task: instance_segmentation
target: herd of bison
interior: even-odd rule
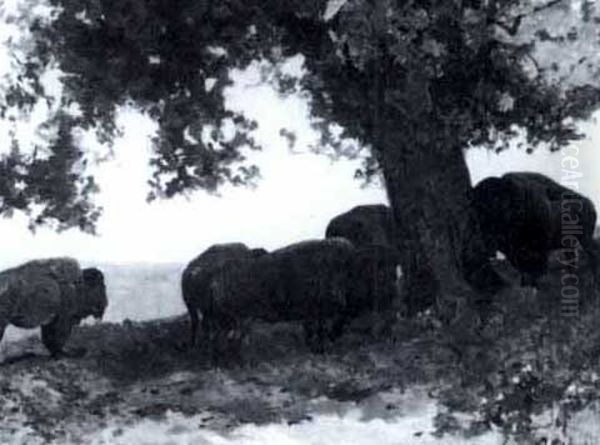
[[[207,249],[187,265],[181,277],[182,294],[191,322],[191,345],[195,344],[200,333],[216,358],[225,349],[236,351],[247,323],[252,320],[267,322],[293,321],[302,323],[306,342],[313,352],[322,352],[325,344],[339,336],[349,320],[367,312],[384,310],[406,298],[399,285],[401,274],[398,249],[400,233],[396,230],[391,210],[383,205],[362,205],[336,217],[327,226],[325,239],[304,241],[270,252],[260,248],[252,249],[241,243],[217,244]],[[477,213],[490,261],[500,251],[521,275],[523,285],[536,286],[537,280],[547,272],[548,258],[551,252],[565,247],[565,232],[570,244],[586,255],[595,275],[597,247],[593,237],[596,221],[594,206],[590,200],[540,174],[521,171],[483,180],[473,189],[472,204]],[[95,268],[81,269],[77,261],[66,257],[32,261],[0,273],[0,341],[8,324],[23,328],[41,327],[42,341],[53,356],[68,354],[64,347],[73,327],[89,315],[101,319],[108,304],[103,273]]]

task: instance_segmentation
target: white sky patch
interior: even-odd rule
[[[581,2],[563,2],[538,14],[527,15],[522,22],[520,30],[516,38],[518,42],[527,42],[533,40],[536,31],[543,30],[553,38],[564,37],[565,41],[559,42],[551,40],[541,41],[537,39],[533,56],[539,67],[545,70],[545,78],[566,88],[586,84],[600,85],[600,73],[598,69],[600,62],[600,37],[598,33],[599,26],[594,19],[600,19],[600,11],[597,1],[590,20],[586,23],[582,21]],[[574,31],[577,38],[570,39],[568,34]],[[540,3],[545,4],[549,2],[545,1]]]
[[[346,0],[330,0],[327,4],[326,10],[323,16],[324,20],[327,21],[333,18],[337,13],[343,6],[348,1]]]
[[[211,125],[204,125],[202,129],[201,139],[203,143],[207,144],[212,141],[212,133],[216,130],[215,126]]]
[[[0,5],[0,18],[2,18],[16,15],[18,13],[19,9],[20,0],[4,0]]]
[[[91,25],[93,23],[92,22],[87,15],[85,10],[84,10],[80,12],[76,14],[75,13],[75,18],[83,23],[87,25]]]
[[[279,67],[280,71],[284,74],[294,76],[300,76],[304,71],[305,56],[301,55],[296,55],[285,60]]]
[[[302,135],[296,145],[301,148],[314,141],[316,135],[306,119],[307,105],[301,99],[291,98],[283,102],[270,87],[248,87],[248,82],[239,82],[227,93],[227,101],[260,122],[255,139],[264,146],[264,151],[251,154],[252,158],[261,168],[263,177],[255,190],[225,186],[221,191],[221,198],[201,192],[147,204],[145,199],[149,189],[146,183],[151,173],[147,163],[151,148],[149,137],[156,129],[155,124],[131,110],[122,111],[119,120],[126,132],[114,147],[114,158],[94,168],[102,191],[97,201],[105,210],[98,227],[100,237],[86,236],[73,229],[59,235],[47,229],[39,229],[34,237],[26,228],[26,219],[19,215],[11,220],[0,220],[0,229],[4,235],[2,263],[12,265],[33,257],[71,255],[84,260],[110,262],[146,261],[165,262],[186,262],[213,243],[236,241],[272,249],[303,239],[321,237],[330,218],[354,205],[387,201],[382,188],[362,188],[352,175],[359,163],[344,161],[334,163],[325,157],[312,154],[291,155],[278,131],[285,126]],[[93,135],[89,132],[84,138],[85,143],[92,145],[93,153],[106,154],[106,149],[93,142]],[[256,74],[250,73],[249,80],[256,80]]]
[[[205,81],[205,90],[208,92],[212,91],[212,90],[216,84],[217,80],[216,78],[207,78]]]
[[[15,22],[15,17],[18,11],[17,7],[19,2],[15,0],[5,0],[0,3],[0,78],[5,75],[10,74],[11,68],[11,60],[9,51],[6,43],[10,38],[14,39],[20,37],[20,31],[18,26]]]
[[[43,135],[35,129],[50,116],[51,109],[45,101],[39,101],[34,107],[32,113],[27,116],[15,110],[9,111],[8,116],[14,118],[14,123],[7,120],[0,121],[0,140],[7,141],[9,133],[14,133],[20,144],[21,150],[26,153],[31,153],[35,145],[43,144],[44,140]],[[21,1],[6,1],[0,4],[0,91],[2,91],[3,78],[12,77],[16,61],[14,56],[23,60],[23,55],[19,51],[15,54],[11,54],[7,45],[9,39],[17,40],[24,37],[16,17],[24,6]],[[53,97],[60,97],[62,86],[59,79],[62,74],[58,69],[50,69],[39,79],[47,94]],[[42,5],[37,4],[28,12],[31,17],[48,17],[52,10]],[[10,144],[0,144],[0,155],[10,149]]]
[[[235,137],[236,131],[236,127],[232,119],[225,119],[222,126],[221,130],[223,137],[225,141],[230,141]]]
[[[199,141],[191,135],[189,126],[187,126],[184,131],[184,133],[183,135],[185,140],[190,143],[193,144],[197,144]]]
[[[227,51],[225,48],[218,46],[209,46],[207,49],[209,53],[215,56],[222,57],[227,56]]]

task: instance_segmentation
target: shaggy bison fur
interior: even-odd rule
[[[102,272],[95,268],[81,270],[77,261],[69,258],[56,258],[30,261],[17,267],[0,272],[0,341],[8,324],[21,328],[33,328],[41,326],[43,343],[54,356],[62,354],[64,346],[70,335],[72,328],[89,315],[101,319],[108,304],[104,279]]]
[[[381,246],[356,247],[346,239],[328,239],[307,241],[291,245],[260,257],[249,259],[236,259],[224,262],[214,274],[209,287],[209,302],[203,315],[203,321],[208,335],[222,333],[242,333],[245,322],[253,319],[267,322],[296,321],[303,323],[307,345],[316,352],[322,351],[326,337],[333,340],[340,335],[347,320],[369,310],[380,309],[389,306],[396,294],[395,281],[395,258],[391,249]]]
[[[182,274],[181,283],[182,295],[190,317],[191,323],[191,337],[190,344],[195,345],[199,323],[199,312],[204,313],[210,310],[209,287],[213,275],[226,263],[232,260],[244,260],[265,255],[268,252],[262,248],[250,249],[244,244],[240,243],[229,243],[225,244],[217,244],[210,247],[189,263]]]

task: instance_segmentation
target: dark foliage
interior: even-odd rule
[[[267,59],[277,66],[285,57],[300,54],[304,57],[306,72],[301,81],[279,73],[270,78],[284,92],[304,91],[310,95],[316,126],[323,130],[323,144],[341,150],[340,138],[330,133],[331,122],[345,128],[341,138],[350,136],[376,148],[381,145],[381,128],[398,127],[404,141],[398,141],[397,150],[405,150],[413,140],[417,147],[443,139],[448,151],[482,143],[498,150],[511,138],[518,127],[526,128],[530,145],[546,141],[554,150],[577,136],[572,118],[586,118],[599,102],[600,94],[593,82],[565,90],[546,80],[544,67],[536,60],[535,41],[544,37],[544,25],[530,36],[522,28],[527,19],[561,7],[561,1],[545,5],[524,0],[507,0],[500,2],[398,2],[346,1],[333,17],[325,17],[328,1],[283,1],[130,0],[121,2],[50,0],[56,10],[50,19],[36,19],[29,23],[33,45],[28,46],[15,79],[5,85],[1,108],[4,114],[15,107],[27,111],[40,99],[49,100],[39,78],[50,67],[59,67],[63,74],[64,91],[58,106],[63,111],[76,103],[82,115],[72,121],[72,128],[95,128],[102,141],[111,141],[118,133],[114,117],[119,106],[132,105],[153,117],[159,124],[151,164],[153,168],[150,198],[174,195],[198,188],[214,191],[221,183],[248,184],[258,175],[258,167],[246,161],[245,148],[257,148],[251,133],[257,124],[224,107],[223,90],[230,84],[229,69],[246,67],[252,60]],[[5,159],[2,192],[5,208],[30,208],[35,196],[49,207],[41,221],[53,217],[66,226],[92,226],[97,216],[88,193],[56,199],[42,192],[20,196],[12,191],[16,165],[23,165],[26,175],[32,176],[32,161],[14,154]],[[586,1],[581,11],[581,26],[590,26],[598,12]],[[362,173],[371,176],[379,170],[377,156],[369,158]],[[235,125],[236,135],[229,138],[221,129],[226,121]],[[558,43],[577,40],[577,33],[572,32]],[[69,176],[70,170],[60,167],[55,175]],[[532,75],[523,67],[528,64],[538,67]],[[57,127],[56,119],[48,124]]]

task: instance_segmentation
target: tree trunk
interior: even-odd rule
[[[503,281],[492,269],[487,258],[489,254],[484,245],[476,215],[470,204],[471,187],[468,169],[460,147],[435,143],[430,135],[426,136],[427,143],[417,144],[417,138],[412,137],[407,139],[406,134],[393,136],[388,133],[386,138],[379,140],[383,145],[379,150],[387,191],[398,229],[403,272],[405,277],[403,294],[406,299],[409,313],[414,313],[432,304],[440,311],[440,315],[448,321],[459,316],[465,303],[476,303],[485,301],[502,287]]]
[[[487,300],[503,286],[503,281],[491,267],[478,220],[471,203],[472,188],[468,169],[462,150],[461,126],[442,119],[432,103],[429,74],[420,65],[407,66],[402,96],[387,94],[395,79],[389,74],[398,69],[393,58],[387,56],[386,47],[387,11],[386,2],[376,2],[374,13],[374,27],[377,37],[379,54],[372,67],[372,90],[374,105],[371,120],[371,139],[381,167],[399,235],[401,263],[405,278],[403,293],[407,301],[409,315],[434,303],[440,317],[449,323],[464,314],[461,309],[465,304]],[[391,91],[398,91],[397,84]]]

